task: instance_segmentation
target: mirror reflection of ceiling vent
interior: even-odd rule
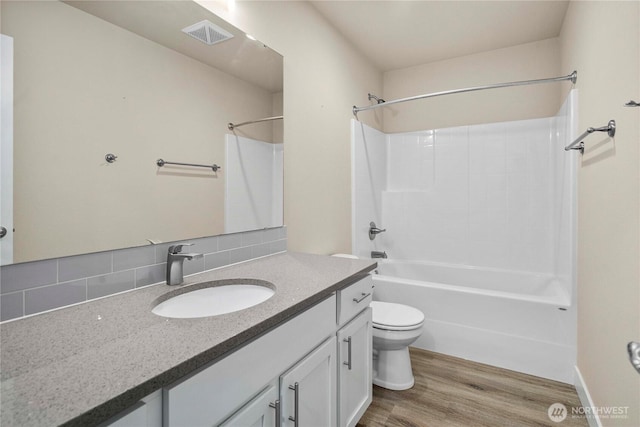
[[[196,39],[208,45],[212,45],[229,39],[234,37],[232,34],[207,20],[205,20],[182,29],[183,32]]]

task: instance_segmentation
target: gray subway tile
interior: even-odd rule
[[[0,295],[0,321],[3,321],[21,317],[24,316],[24,292],[17,292],[8,294]]]
[[[205,270],[208,270],[221,267],[229,264],[229,251],[223,251],[213,254],[205,255]]]
[[[86,279],[82,279],[29,290],[25,291],[25,315],[32,314],[77,303],[86,301]]]
[[[101,297],[128,290],[135,288],[135,278],[134,269],[95,277],[87,278],[87,295],[88,299],[92,299]]]
[[[109,273],[112,271],[112,252],[101,252],[63,258],[58,259],[59,267],[59,273],[58,280],[61,282],[66,281]]]
[[[166,281],[166,263],[149,266],[143,267],[136,269],[136,287],[146,286],[152,284]]]
[[[255,258],[265,256],[270,254],[270,243],[265,243],[257,245],[251,246],[251,254],[252,258]]]
[[[269,242],[277,240],[280,238],[280,228],[269,228],[271,229],[267,229],[264,231],[263,242]]]
[[[202,272],[205,268],[205,261],[204,256],[200,258],[196,258],[191,260],[185,260],[183,266],[183,273],[185,276],[188,275]]]
[[[36,287],[56,283],[58,271],[57,259],[47,260],[9,265],[1,267],[0,274],[0,292],[2,294]]]
[[[242,246],[249,246],[256,245],[262,243],[263,235],[263,230],[256,230],[254,231],[250,231],[241,233],[242,242]]]
[[[194,246],[189,247],[183,249],[183,252],[193,252],[197,253],[206,254],[213,253],[218,251],[218,236],[213,236],[211,237],[207,237],[195,239],[190,239],[189,242],[194,243]]]
[[[229,263],[231,264],[240,262],[248,260],[252,258],[252,254],[251,247],[242,247],[244,248],[234,249],[229,251]]]
[[[155,246],[143,246],[139,247],[131,248],[113,251],[113,271],[120,271],[154,264],[156,263]]]
[[[286,239],[288,234],[287,228],[286,225],[280,228],[280,239]]]
[[[231,234],[223,235],[219,236],[218,244],[218,248],[220,251],[225,250],[238,248],[242,246],[242,238],[241,233]]]
[[[278,240],[270,243],[270,251],[271,253],[275,253],[282,252],[287,250],[287,240]]]
[[[159,263],[166,262],[167,259],[168,247],[176,243],[171,242],[169,243],[163,243],[155,245],[154,246],[156,253],[156,263]]]

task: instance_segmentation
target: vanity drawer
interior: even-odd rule
[[[351,285],[344,288],[338,292],[337,321],[338,326],[342,326],[363,310],[367,308],[372,300],[373,286],[372,275],[367,275],[366,277]]]

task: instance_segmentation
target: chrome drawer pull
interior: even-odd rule
[[[364,293],[364,291],[361,295],[363,296],[359,299],[357,298],[353,298],[353,301],[357,303],[359,303],[361,302],[371,295],[371,293]]]

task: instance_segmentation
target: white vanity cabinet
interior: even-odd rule
[[[267,427],[353,427],[372,401],[372,325],[370,304],[373,284],[371,277],[367,276],[285,322],[230,354],[202,368],[198,371],[152,395],[155,399],[142,402],[103,425],[123,427],[133,426],[158,427],[239,426]]]
[[[163,427],[185,427],[212,426],[231,421],[230,417],[239,416],[264,389],[266,385],[279,378],[282,373],[287,372],[319,345],[335,335],[336,297],[333,295],[227,356],[183,380],[163,389]]]
[[[345,326],[339,330],[337,335],[338,343],[339,424],[340,427],[351,427],[355,426],[368,407],[372,400],[372,308],[367,309]]]
[[[281,376],[280,382],[282,426],[303,426],[336,427],[337,404],[336,381],[336,338],[332,337],[325,342],[287,372]]]
[[[371,301],[373,286],[372,277],[367,277],[342,290],[338,294],[338,324],[340,328],[337,333],[338,353],[338,427],[352,427],[356,425],[372,401],[372,310],[369,306]]]
[[[265,390],[222,423],[221,427],[243,426],[260,427],[291,426],[305,426],[334,427],[336,423],[336,341],[335,337],[331,337],[276,380],[269,384]]]
[[[159,390],[144,398],[136,404],[116,416],[105,422],[100,424],[99,427],[152,427],[162,427],[162,392]]]
[[[279,394],[279,386],[278,381],[274,381],[263,391],[255,398],[244,406],[221,425],[221,427],[243,426],[258,427],[275,427],[279,425],[278,421],[281,417]]]

